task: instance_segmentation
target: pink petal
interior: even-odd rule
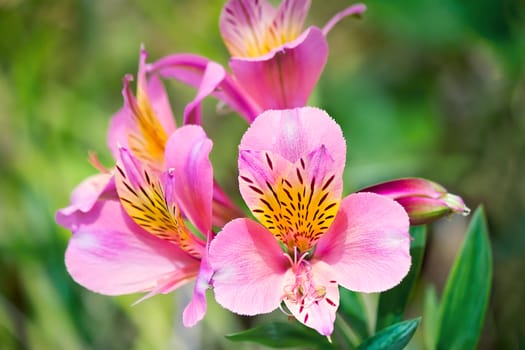
[[[311,93],[317,82],[327,60],[328,52],[328,47],[325,37],[318,28],[311,27],[295,40],[280,47],[263,56],[256,59],[232,58],[230,62],[230,66],[236,79],[247,93],[263,110],[270,109],[281,109],[305,106]]]
[[[277,241],[263,226],[249,219],[235,219],[226,225],[220,233],[213,239],[210,249],[210,264],[215,272],[213,278],[213,285],[217,302],[224,307],[236,313],[243,315],[252,315],[270,312],[278,307],[284,292],[283,287],[286,278],[289,263]]]
[[[58,224],[73,231],[76,230],[79,221],[84,213],[89,212],[101,197],[108,198],[116,198],[117,196],[113,174],[109,173],[100,173],[89,177],[80,183],[73,191],[69,206],[66,207],[57,211],[55,218]]]
[[[323,145],[295,163],[290,162],[276,154],[270,152],[250,151],[240,151],[239,160],[239,183],[241,194],[250,209],[260,222],[265,226],[286,246],[291,253],[296,246],[301,253],[309,250],[326,231],[334,219],[341,199],[342,183],[342,173],[334,173],[334,162]]]
[[[154,75],[149,78],[147,89],[148,96],[155,115],[158,119],[167,134],[169,135],[176,129],[175,119],[173,115],[171,106],[166,91],[162,82],[158,76]]]
[[[225,72],[222,66],[214,62],[210,61],[207,65],[200,84],[197,94],[192,102],[187,105],[184,112],[184,124],[201,124],[201,104],[203,99],[209,95],[211,95],[224,79],[226,73]]]
[[[202,259],[198,276],[195,283],[193,296],[190,302],[186,307],[183,313],[183,324],[187,327],[192,327],[204,317],[207,308],[206,301],[206,291],[209,287],[210,281],[213,274],[213,270],[209,264],[208,254],[205,253]],[[211,237],[208,237],[208,242],[211,242]],[[208,250],[209,246],[205,249]]]
[[[213,183],[213,171],[209,156],[212,147],[212,143],[200,126],[192,125],[186,125],[176,130],[171,136],[166,146],[166,165],[170,174],[173,178],[173,189],[176,201],[182,211],[189,219],[201,232],[205,234],[211,229],[212,211]]]
[[[107,139],[108,147],[112,154],[114,159],[118,159],[120,155],[120,151],[119,148],[122,147],[129,149],[128,139],[129,131],[129,124],[132,117],[131,113],[133,112],[125,105],[117,112],[111,118],[109,127],[107,135]]]
[[[339,295],[338,284],[334,281],[333,272],[324,262],[315,262],[312,266],[311,273],[313,282],[316,287],[326,292],[323,298],[308,305],[302,305],[297,303],[293,303],[289,300],[285,298],[285,303],[287,307],[297,320],[309,327],[315,329],[322,335],[329,336],[333,331],[334,323],[336,316],[336,312],[339,305]]]
[[[361,292],[380,292],[391,288],[398,284],[408,273],[411,262],[409,251],[410,240],[408,216],[402,207],[397,203],[389,198],[371,193],[358,193],[350,195],[343,199],[340,209],[334,222],[327,233],[319,240],[315,254],[315,258],[325,262],[333,268],[338,283],[348,289]]]
[[[308,13],[310,6],[310,0],[284,0],[280,4],[269,31],[279,41],[283,41],[282,44],[292,41],[300,35],[302,31],[305,19]]]
[[[189,54],[174,54],[163,58],[154,63],[149,65],[148,70],[152,73],[157,73],[163,77],[175,79],[198,89],[201,84],[202,78],[210,60],[201,56]],[[244,117],[250,122],[263,110],[256,104],[230,75],[227,73],[218,88],[213,91],[212,95],[224,102]]]
[[[86,219],[71,238],[66,252],[65,261],[67,270],[76,282],[93,291],[103,294],[116,295],[153,290],[167,284],[177,286],[194,278],[197,274],[199,266],[199,260],[192,258],[175,245],[146,233],[127,216],[117,201],[110,200],[97,203],[91,212],[86,215]]]
[[[346,143],[340,127],[325,111],[311,107],[304,107],[288,110],[272,110],[263,112],[252,124],[243,136],[239,148],[243,150],[268,151],[278,154],[293,163],[306,156],[323,145],[326,147],[328,153],[334,160],[334,172],[342,172],[345,166],[346,152]]]
[[[327,35],[332,28],[341,20],[346,17],[351,16],[359,16],[366,10],[366,6],[363,4],[355,4],[339,12],[333,17],[327,23],[323,28],[322,31],[324,35]]]
[[[224,6],[220,16],[219,23],[220,31],[224,41],[232,56],[245,57],[260,55],[265,49],[264,44],[266,30],[274,18],[275,12],[275,8],[266,0],[230,0]]]

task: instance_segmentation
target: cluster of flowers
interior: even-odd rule
[[[141,48],[136,95],[130,89],[131,76],[125,76],[123,86],[124,107],[112,117],[107,143],[115,159],[115,166],[108,170],[92,159],[101,172],[82,182],[73,192],[70,205],[57,212],[56,221],[73,232],[65,256],[67,269],[76,282],[95,292],[109,295],[148,292],[141,300],[160,293],[168,293],[190,281],[195,280],[193,297],[183,312],[183,323],[190,327],[203,318],[206,311],[206,290],[211,287],[218,303],[233,312],[244,315],[267,313],[278,308],[324,335],[331,335],[339,301],[339,286],[359,292],[379,292],[396,286],[408,272],[411,265],[409,225],[429,222],[446,214],[467,211],[462,200],[431,181],[416,178],[395,180],[374,186],[342,198],[342,177],[345,166],[346,146],[342,131],[335,121],[322,110],[305,106],[327,60],[328,48],[325,36],[341,18],[363,13],[365,5],[354,5],[339,13],[321,29],[314,26],[301,30],[311,2],[304,0],[284,0],[277,9],[265,0],[229,0],[220,16],[220,31],[231,54],[231,75],[218,63],[196,55],[176,54],[148,64],[146,51]],[[201,125],[201,101],[208,96],[214,96],[244,117],[250,124],[238,147],[239,192],[257,221],[247,218],[215,181],[209,155],[213,144]],[[176,79],[196,88],[197,95],[184,109],[183,126],[177,128],[161,78]]]

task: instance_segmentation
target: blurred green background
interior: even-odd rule
[[[194,329],[181,329],[181,312],[188,290],[154,298],[133,307],[129,306],[140,296],[109,297],[97,295],[75,284],[65,271],[63,256],[70,233],[54,224],[54,212],[68,203],[70,192],[83,178],[96,172],[87,162],[87,150],[95,150],[106,165],[112,165],[105,139],[109,118],[122,105],[121,84],[124,73],[136,73],[140,43],[145,43],[151,61],[173,52],[195,52],[226,64],[228,55],[219,35],[217,21],[223,1],[188,0],[184,1],[0,0],[0,307],[0,349],[141,349],[256,348],[248,344],[231,344],[222,335],[240,330],[253,320],[239,319],[220,309],[211,299],[207,319]],[[462,197],[472,209],[483,203],[488,215],[495,264],[491,301],[479,349],[525,349],[525,279],[525,112],[525,5],[509,0],[458,1],[454,0],[370,0],[363,20],[344,20],[329,34],[330,58],[311,103],[325,108],[342,126],[348,142],[348,167],[344,177],[347,192],[384,180],[405,176],[422,176],[435,180]],[[216,116],[216,100],[206,102],[205,127],[216,142],[212,156],[218,179],[234,195],[236,187],[236,146],[247,124],[235,115]],[[433,284],[440,292],[469,218],[455,216],[432,225],[425,259],[423,283]],[[351,1],[313,1],[308,23],[321,25]],[[179,117],[194,91],[169,81],[168,86],[174,112]],[[421,315],[417,297],[410,314]],[[411,347],[420,348],[416,338]]]

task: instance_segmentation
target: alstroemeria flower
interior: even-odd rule
[[[66,264],[68,271],[75,281],[89,289],[102,294],[115,295],[149,291],[145,298],[160,293],[168,293],[189,281],[197,279],[192,300],[182,314],[185,326],[192,326],[204,316],[206,309],[205,291],[212,272],[207,261],[208,248],[206,242],[212,235],[212,208],[213,176],[211,164],[208,157],[212,144],[200,126],[184,126],[173,132],[165,147],[166,170],[159,173],[151,169],[147,163],[134,156],[127,148],[120,148],[115,181],[120,201],[112,199],[97,201],[91,211],[85,213],[84,220],[80,220],[69,243],[66,253]],[[182,217],[181,212],[185,213],[192,225],[198,230],[199,235],[189,229]]]
[[[236,219],[227,224],[210,244],[210,263],[214,271],[213,282],[216,300],[224,307],[239,314],[252,315],[271,312],[283,303],[296,319],[324,335],[331,335],[339,300],[338,285],[359,292],[379,292],[396,286],[408,272],[411,262],[409,251],[409,219],[403,208],[390,198],[372,193],[356,193],[341,199],[343,170],[345,166],[346,146],[340,127],[322,110],[306,107],[297,109],[265,112],[256,119],[241,140],[239,160],[239,183],[241,194],[258,222],[245,218]]]
[[[366,10],[363,4],[353,5],[335,15],[322,29],[312,26],[303,31],[303,23],[310,5],[310,1],[300,0],[284,0],[276,10],[267,0],[230,0],[223,8],[220,19],[220,31],[232,56],[230,63],[233,75],[228,74],[220,65],[202,56],[187,54],[175,54],[167,56],[148,66],[148,71],[169,78],[173,78],[214,96],[242,115],[250,124],[263,110],[300,107],[305,105],[326,63],[328,52],[328,47],[325,36],[342,18],[353,15],[359,15]]]
[[[327,60],[328,46],[325,36],[338,21],[347,16],[361,14],[367,8],[361,4],[354,5],[342,11],[332,18],[323,29],[312,26],[303,31],[303,25],[310,6],[310,0],[283,0],[277,9],[267,0],[230,0],[223,8],[219,23],[222,37],[232,56],[230,64],[234,77],[248,94],[263,110],[289,108],[305,106],[309,97],[319,78]]]
[[[439,184],[429,180],[420,178],[404,178],[389,181],[370,186],[360,190],[359,192],[372,192],[387,196],[395,200],[402,205],[409,216],[412,225],[428,224],[445,216],[455,213],[459,213],[466,216],[470,213],[470,210],[465,204],[463,200],[460,196],[449,193],[444,187]]]

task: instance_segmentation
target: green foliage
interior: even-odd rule
[[[284,322],[276,322],[274,323],[268,323],[237,333],[226,335],[229,340],[238,342],[243,341],[253,342],[273,348],[279,348],[302,347],[312,349],[337,349],[334,345],[329,342],[327,338],[320,335],[319,333],[296,322],[282,323]]]
[[[368,321],[365,307],[363,303],[362,296],[358,293],[339,287],[340,299],[340,303],[338,311],[338,316],[342,317],[344,320],[361,339],[366,339],[370,335],[369,326],[368,328],[369,321]]]
[[[385,349],[394,350],[402,350],[407,345],[414,334],[420,322],[420,318],[416,319],[400,322],[383,329],[367,340],[360,345],[356,350],[381,350]]]
[[[492,279],[492,256],[484,211],[482,207],[476,210],[469,227],[465,241],[449,275],[442,299],[439,315],[437,350],[453,349],[474,349],[479,340],[489,299]]]
[[[380,294],[377,316],[376,330],[379,330],[387,326],[398,322],[402,320],[403,314],[408,303],[420,273],[422,263],[425,249],[427,231],[426,226],[415,226],[410,228],[410,233],[412,238],[410,252],[412,259],[412,264],[408,274],[398,286]]]

